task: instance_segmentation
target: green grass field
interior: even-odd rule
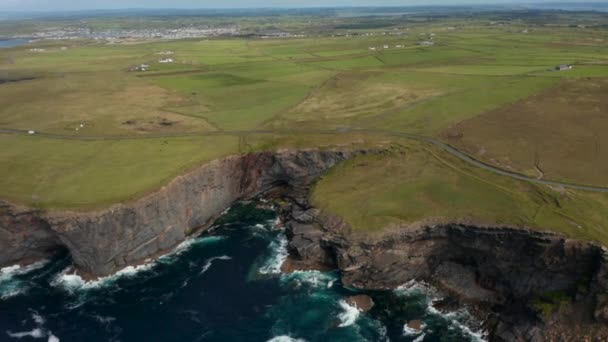
[[[171,41],[127,41],[112,44],[89,40],[44,41],[0,51],[0,79],[13,81],[0,84],[0,130],[29,130],[56,135],[52,139],[39,135],[0,133],[0,197],[35,207],[91,209],[131,200],[155,189],[182,172],[211,159],[241,152],[283,148],[402,145],[390,158],[356,159],[337,169],[317,186],[314,198],[320,206],[344,216],[356,229],[375,230],[392,223],[463,221],[519,225],[557,230],[572,236],[608,241],[602,228],[606,201],[603,195],[570,191],[564,192],[507,179],[476,170],[427,146],[399,140],[392,135],[364,134],[365,129],[407,133],[439,138],[488,163],[534,176],[540,159],[545,178],[595,185],[608,185],[604,157],[587,151],[603,151],[599,135],[585,135],[608,125],[602,91],[588,90],[608,79],[608,32],[601,26],[583,28],[569,24],[563,16],[551,27],[515,19],[495,26],[488,18],[398,19],[374,23],[381,26],[345,25],[341,18],[332,30],[329,18],[303,18],[263,21],[243,18],[242,25],[251,31],[262,30],[272,24],[294,33],[308,32],[310,37],[282,39],[232,38]],[[566,103],[549,105],[557,97],[580,93],[585,88],[585,104],[573,111]],[[173,51],[174,63],[159,63],[158,51]],[[91,22],[95,28],[125,24],[111,19]],[[602,17],[579,15],[576,22],[601,22]],[[360,131],[347,134],[320,134],[345,127]],[[560,64],[572,64],[574,69],[562,72],[548,71]],[[133,65],[150,64],[147,72],[130,71]],[[433,38],[434,46],[420,46],[416,43]],[[369,209],[368,213],[357,210],[363,202]],[[259,130],[277,132],[258,136]],[[14,26],[24,32],[32,28]],[[2,32],[11,29],[0,25]]]
[[[388,156],[368,156],[355,158],[335,168],[317,184],[313,194],[313,203],[329,213],[344,217],[349,225],[357,232],[377,232],[388,227],[453,222],[486,226],[514,226],[542,230],[553,230],[570,237],[595,240],[608,245],[608,231],[603,229],[604,218],[608,213],[608,195],[549,188],[494,175],[472,167],[453,157],[430,146],[407,142],[393,148],[392,154]]]

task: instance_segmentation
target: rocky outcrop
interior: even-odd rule
[[[347,298],[346,298],[345,302],[349,305],[355,307],[359,310],[363,312],[368,312],[373,308],[375,304],[373,300],[370,296],[366,295],[357,295],[355,296],[351,296]]]
[[[43,212],[21,208],[4,203],[0,209],[0,266],[7,265],[47,256],[56,249],[64,247],[68,249],[79,271],[92,277],[108,275],[130,264],[136,264],[170,249],[185,240],[188,235],[205,228],[215,218],[237,200],[252,197],[276,187],[287,186],[299,189],[296,193],[305,193],[312,182],[337,163],[364,151],[304,150],[272,153],[254,153],[246,155],[229,157],[211,162],[185,175],[178,177],[161,189],[135,202],[117,205],[101,211],[83,213],[77,212]]]
[[[282,207],[288,231],[291,269],[309,269],[315,265],[332,265],[341,271],[343,285],[363,290],[389,290],[414,280],[424,281],[432,284],[449,294],[461,305],[465,304],[473,309],[485,323],[493,341],[546,341],[578,340],[585,336],[593,340],[608,339],[608,266],[604,249],[596,244],[566,239],[558,234],[521,229],[489,227],[454,224],[415,227],[411,226],[393,227],[381,233],[367,234],[352,232],[340,218],[329,215],[319,215],[318,211],[307,205],[293,204]]]

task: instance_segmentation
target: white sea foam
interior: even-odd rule
[[[343,311],[338,315],[340,322],[339,327],[345,327],[352,326],[356,322],[360,315],[360,310],[356,307],[350,305],[343,300],[340,300],[339,304]]]
[[[26,266],[16,265],[0,269],[0,299],[4,300],[18,295],[26,293],[29,289],[29,287],[26,282],[16,279],[17,276],[26,274],[44,267],[50,260],[43,260]]]
[[[282,275],[281,280],[282,282],[287,283],[295,282],[300,285],[305,284],[317,288],[330,288],[329,284],[332,283],[333,284],[336,280],[336,275],[332,273],[329,273],[317,271],[296,271],[291,273]]]
[[[475,331],[462,321],[469,322],[473,320],[472,318],[466,309],[460,309],[456,311],[443,313],[434,308],[432,300],[429,304],[427,307],[427,311],[431,314],[441,316],[449,322],[451,326],[455,327],[466,334],[474,340],[472,341],[481,342],[486,341],[486,334],[482,331]]]
[[[475,331],[469,327],[474,320],[466,310],[467,309],[460,309],[456,311],[444,313],[436,309],[433,305],[433,303],[441,298],[441,294],[434,288],[427,283],[413,280],[399,287],[395,291],[396,294],[402,296],[411,296],[422,295],[426,297],[426,302],[427,306],[426,310],[429,314],[442,317],[449,322],[450,325],[468,335],[475,341],[485,341],[485,336],[483,332]],[[404,334],[408,328],[406,325],[404,328]]]
[[[203,274],[203,273],[207,272],[212,265],[214,261],[219,260],[229,260],[233,259],[229,256],[223,255],[225,256],[214,257],[209,259],[203,267],[199,274]]]
[[[422,334],[422,335],[416,338],[413,342],[420,342],[424,341],[424,339],[426,336],[426,334]]]
[[[281,274],[281,267],[287,258],[288,256],[288,249],[287,251],[288,240],[284,234],[280,234],[275,241],[272,241],[269,246],[271,251],[270,256],[264,264],[258,271],[261,274],[269,275],[270,274]]]
[[[195,245],[199,244],[219,241],[225,239],[225,236],[208,236],[194,239],[189,239],[183,242],[175,248],[172,252],[160,257],[156,260],[137,266],[129,266],[115,273],[115,274],[92,281],[86,281],[80,276],[74,273],[73,267],[68,267],[55,277],[51,283],[53,286],[60,287],[72,293],[82,290],[87,290],[100,288],[108,286],[114,283],[119,279],[124,278],[132,278],[142,273],[150,271],[156,266],[158,262],[168,263],[172,262],[175,257],[187,251]]]
[[[431,301],[439,298],[438,292],[431,286],[424,282],[412,280],[402,285],[393,291],[398,295],[403,296],[423,295],[430,298]]]
[[[8,336],[13,337],[11,338],[16,338],[20,339],[25,337],[40,338],[44,338],[46,335],[43,330],[39,328],[36,328],[30,331],[12,333],[7,331]]]
[[[35,323],[37,323],[39,325],[44,325],[46,321],[42,316],[37,313],[33,313],[32,316],[33,319]]]
[[[159,260],[166,260],[176,256],[180,255],[189,250],[194,246],[200,244],[210,243],[220,241],[225,239],[227,237],[218,235],[216,236],[208,236],[188,239],[178,245],[174,250],[167,254],[160,257],[159,256]]]
[[[60,342],[60,339],[56,336],[50,331],[45,329],[43,325],[47,322],[42,316],[35,311],[32,311],[32,319],[36,325],[36,327],[30,331],[18,332],[14,332],[8,331],[6,332],[9,337],[17,339],[20,339],[28,337],[36,339],[41,339],[48,338],[47,342]]]
[[[426,324],[423,323],[421,326],[421,330],[417,330],[409,327],[408,324],[405,324],[403,328],[403,335],[406,336],[415,336],[420,335],[425,328],[426,328]]]
[[[142,272],[149,271],[154,267],[154,262],[137,266],[129,266],[115,273],[115,274],[92,281],[85,281],[82,277],[77,274],[73,273],[73,267],[67,267],[52,280],[51,285],[56,287],[60,287],[70,292],[75,292],[81,290],[87,290],[100,288],[111,285],[117,280],[121,278],[130,278],[135,276]]]
[[[287,335],[283,335],[281,336],[273,337],[273,338],[267,341],[268,342],[307,342],[305,341],[307,340],[294,338]]]

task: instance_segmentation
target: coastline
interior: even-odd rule
[[[592,320],[573,320],[568,323],[595,337],[608,337],[607,328],[600,322],[608,322],[608,301],[600,297],[608,291],[608,265],[605,248],[593,243],[567,239],[558,234],[528,230],[518,227],[491,227],[469,223],[427,224],[393,227],[372,236],[352,231],[342,219],[314,208],[309,201],[311,185],[333,166],[357,154],[379,153],[383,151],[303,150],[274,153],[255,153],[216,160],[174,180],[160,190],[132,203],[118,205],[106,210],[89,213],[61,212],[43,212],[5,205],[0,213],[0,227],[10,234],[0,235],[0,245],[13,246],[12,254],[1,263],[6,266],[25,261],[43,259],[59,249],[68,249],[74,261],[76,273],[86,282],[110,276],[131,267],[144,264],[172,251],[189,237],[206,231],[219,215],[236,202],[263,195],[276,202],[287,233],[289,258],[282,266],[282,271],[288,273],[298,270],[338,271],[345,286],[365,291],[394,290],[413,280],[427,282],[450,295],[451,305],[471,307],[473,315],[483,321],[491,340],[541,339],[544,333],[564,337],[571,333],[563,322],[571,313],[553,310],[548,316],[534,308],[534,301],[541,299],[545,293],[564,292],[572,299],[569,304],[572,310],[591,313]],[[583,279],[585,291],[579,290]]]

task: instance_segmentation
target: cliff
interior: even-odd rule
[[[304,190],[316,179],[337,163],[356,153],[366,153],[362,151],[333,151],[305,150],[274,153],[254,153],[242,156],[234,156],[211,162],[185,175],[178,177],[161,189],[135,202],[116,205],[110,208],[94,212],[44,212],[16,206],[0,202],[0,266],[8,265],[43,258],[60,248],[67,248],[80,272],[91,277],[106,276],[129,265],[138,263],[174,247],[185,240],[188,235],[205,228],[223,211],[238,200],[255,196],[272,188],[284,185]]]
[[[429,226],[400,226],[370,235],[353,232],[343,220],[309,206],[308,197],[311,185],[334,165],[364,151],[306,150],[271,153],[255,153],[216,160],[174,180],[161,189],[136,201],[93,212],[44,212],[0,202],[0,266],[30,262],[50,255],[58,249],[68,249],[79,272],[92,277],[106,276],[130,264],[137,264],[175,247],[190,235],[203,230],[220,214],[236,201],[253,197],[274,189],[282,189],[282,211],[289,240],[290,258],[283,269],[340,269],[344,285],[365,290],[393,289],[414,279],[428,282],[447,292],[459,305],[468,304],[485,323],[491,339],[499,341],[592,340],[608,340],[608,262],[605,249],[592,243],[570,240],[556,234],[520,229],[452,224]]]
[[[289,246],[290,258],[283,267],[285,271],[301,269],[337,269],[341,271],[343,285],[366,290],[391,290],[416,279],[435,285],[459,305],[467,305],[483,321],[492,341],[557,341],[608,340],[608,262],[605,249],[593,243],[571,240],[552,233],[520,229],[452,224],[432,226],[402,226],[371,234],[354,233],[343,220],[301,203],[291,203],[282,208],[290,241]]]

